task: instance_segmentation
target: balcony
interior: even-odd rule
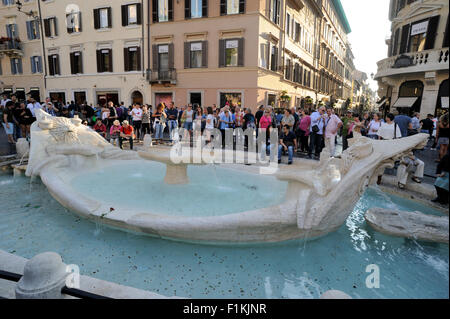
[[[411,53],[407,53],[387,58],[378,62],[378,71],[374,78],[375,79],[380,79],[384,77],[408,74],[411,73],[418,73],[449,70],[449,48],[444,48],[442,49],[437,49]]]
[[[12,57],[19,57],[23,56],[23,50],[22,43],[17,39],[9,39],[5,40],[4,38],[0,38],[0,55],[6,55]]]
[[[175,85],[177,82],[177,74],[176,69],[169,69],[165,70],[148,70],[147,73],[147,77],[148,81],[152,84],[159,83],[157,84],[162,84],[167,83]]]

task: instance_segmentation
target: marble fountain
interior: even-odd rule
[[[30,153],[26,176],[39,176],[52,196],[62,205],[71,211],[90,220],[116,228],[162,238],[184,241],[211,243],[244,243],[277,242],[305,238],[313,238],[325,235],[336,230],[344,223],[354,206],[369,185],[374,183],[384,169],[392,166],[397,159],[414,149],[423,147],[428,138],[425,133],[394,141],[378,141],[361,137],[353,141],[351,147],[345,151],[340,159],[329,158],[327,149],[323,151],[320,162],[300,160],[289,166],[280,166],[272,176],[257,176],[259,183],[275,184],[283,190],[282,198],[276,203],[250,210],[244,205],[241,211],[233,211],[222,215],[206,214],[196,216],[194,208],[190,216],[172,214],[167,203],[167,209],[155,210],[151,202],[144,195],[139,206],[117,200],[114,204],[97,196],[87,189],[75,187],[77,178],[106,169],[119,175],[118,168],[127,166],[136,167],[156,162],[160,165],[158,171],[150,169],[145,173],[149,176],[160,174],[165,165],[165,176],[157,182],[164,187],[190,186],[189,165],[184,161],[173,163],[170,149],[148,147],[138,152],[121,150],[113,146],[89,128],[82,125],[80,120],[53,117],[41,110],[36,110],[37,121],[32,125]],[[246,165],[232,164],[232,168],[236,173],[258,174],[258,170],[251,170]],[[122,187],[120,178],[100,181],[112,187]],[[196,165],[204,164],[195,154],[189,159]],[[183,200],[183,193],[175,192],[176,200]],[[188,200],[195,202],[196,196],[195,191]],[[212,178],[208,187],[218,183]],[[221,170],[223,165],[217,165],[217,170]],[[252,192],[259,192],[256,187]]]

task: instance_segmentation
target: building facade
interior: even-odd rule
[[[444,0],[391,0],[389,17],[392,22],[391,37],[387,42],[388,46],[388,58],[378,62],[378,71],[375,77],[379,84],[378,96],[383,97],[382,106],[387,111],[394,111],[399,108],[406,108],[410,113],[419,112],[423,119],[427,114],[438,115],[448,111],[449,97],[449,18],[449,2]]]
[[[16,94],[19,99],[25,99],[27,92],[38,100],[43,100],[45,93],[44,80],[43,76],[44,72],[42,51],[43,47],[42,40],[42,32],[39,22],[32,16],[24,14],[31,11],[37,16],[38,12],[37,1],[33,0],[29,1],[23,1],[22,13],[18,11],[14,0],[2,0],[0,3],[0,93],[4,92],[8,94]]]
[[[2,57],[2,81],[13,87],[24,87],[28,93],[32,87],[39,88],[40,100],[49,95],[54,101],[101,104],[110,101],[128,104],[137,101],[156,105],[161,102],[173,102],[177,105],[193,104],[222,106],[226,104],[255,108],[260,105],[272,105],[276,107],[309,106],[320,103],[340,104],[350,96],[353,70],[353,55],[349,50],[347,34],[351,31],[339,0],[117,0],[112,2],[107,0],[77,1],[60,0],[28,0],[23,6],[39,15],[39,38],[22,42],[22,48],[32,48],[21,51],[23,76],[14,74],[13,63]],[[18,12],[12,0],[3,0],[0,18],[9,24],[16,24],[24,39],[30,32],[25,15]],[[25,77],[25,71],[29,73],[40,85]],[[17,23],[9,19],[17,16]],[[22,77],[26,85],[19,84]]]

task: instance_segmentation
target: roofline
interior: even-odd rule
[[[340,0],[332,0],[332,2],[341,21],[345,30],[346,34],[348,34],[352,32],[350,25],[346,16],[345,11],[342,5]]]

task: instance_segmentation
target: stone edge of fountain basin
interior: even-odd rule
[[[310,240],[323,236],[338,229],[339,227],[322,231],[305,231],[298,228],[296,218],[296,202],[290,199],[281,204],[256,210],[219,216],[197,217],[172,216],[157,214],[147,211],[119,208],[110,213],[110,206],[87,197],[70,186],[70,181],[73,177],[74,172],[68,172],[58,168],[48,166],[42,170],[40,176],[42,181],[46,186],[49,192],[62,206],[83,217],[110,227],[155,237],[193,243],[220,244],[251,244],[283,242],[292,240],[308,238]],[[123,163],[123,160],[106,160],[102,167]],[[249,174],[253,169],[246,169]]]
[[[80,289],[91,293],[117,299],[186,299],[186,298],[175,296],[167,296],[161,295],[155,292],[144,290],[107,281],[84,275],[80,275]],[[27,264],[28,259],[8,252],[0,249],[0,258],[1,270],[23,275],[26,262]],[[16,283],[0,279],[0,297],[12,299],[16,298],[15,293]],[[73,299],[74,297],[63,295],[64,299]]]

